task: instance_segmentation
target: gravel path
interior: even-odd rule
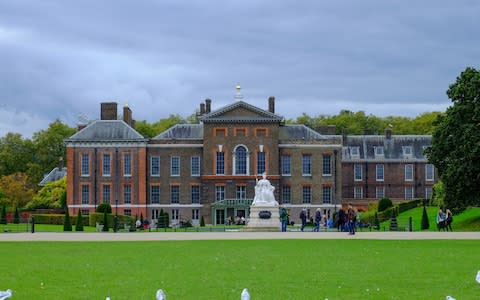
[[[368,239],[391,240],[415,240],[438,239],[452,239],[473,240],[480,239],[480,232],[358,232],[353,236],[343,232],[242,232],[153,232],[115,233],[111,232],[99,233],[69,232],[70,233],[58,232],[14,233],[4,233],[0,234],[0,241],[151,241],[174,240],[239,240],[256,239],[260,240],[277,239]]]

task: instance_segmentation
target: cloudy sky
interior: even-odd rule
[[[70,126],[77,126],[79,113],[90,119],[99,119],[99,102],[116,101],[121,106],[128,102],[136,119],[153,122],[174,113],[186,117],[194,112],[205,98],[212,98],[212,110],[234,102],[235,84],[240,83],[244,100],[266,110],[268,96],[276,96],[276,112],[287,118],[294,118],[305,112],[312,116],[337,114],[342,108],[381,116],[396,115],[413,117],[424,112],[445,110],[451,103],[444,92],[466,66],[480,68],[480,1],[356,1],[282,1],[278,0],[250,1],[207,0],[203,1],[97,1],[1,0],[0,5],[0,138],[8,132],[18,132],[29,138],[34,132],[47,128],[49,123],[58,118]]]

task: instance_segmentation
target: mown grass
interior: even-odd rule
[[[0,242],[0,257],[1,275],[0,290],[13,289],[15,299],[104,299],[108,295],[113,299],[154,299],[155,292],[159,287],[165,290],[169,299],[239,299],[242,289],[248,287],[253,299],[443,299],[447,294],[459,299],[479,299],[480,286],[474,279],[480,264],[478,260],[479,240],[431,240],[417,241],[345,240],[260,240],[232,241],[217,241],[93,242]]]

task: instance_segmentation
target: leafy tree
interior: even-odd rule
[[[424,230],[429,229],[430,226],[427,211],[425,205],[423,208],[422,219],[421,226],[421,230]]]
[[[9,206],[14,207],[24,207],[28,202],[32,200],[34,192],[29,186],[28,182],[28,178],[25,173],[15,173],[13,174],[4,176],[0,178],[0,188],[4,193],[4,197],[3,201]]]
[[[0,224],[5,224],[6,226],[7,222],[7,219],[6,206],[4,205],[3,204],[0,216]]]
[[[378,208],[378,212],[380,212],[384,211],[389,208],[393,206],[393,205],[392,201],[388,198],[381,198],[383,199],[379,200]]]
[[[104,213],[105,212],[109,214],[113,213],[112,212],[112,208],[110,204],[108,203],[102,203],[96,207],[96,212],[100,213]]]
[[[63,230],[66,231],[72,231],[72,226],[69,214],[69,211],[67,206],[65,206],[65,210],[64,225]]]
[[[15,224],[19,224],[20,222],[20,218],[19,214],[18,207],[15,207],[14,216],[13,223]]]
[[[82,215],[80,210],[78,210],[77,218],[75,227],[75,231],[84,231],[83,220]]]
[[[431,205],[435,206],[442,207],[444,206],[445,192],[445,190],[443,182],[440,179],[433,187],[433,192],[431,201]]]
[[[19,172],[23,173],[27,171],[28,167],[28,163],[34,161],[35,153],[34,155],[35,150],[32,141],[28,139],[23,139],[21,135],[17,133],[7,133],[5,137],[0,138],[0,176],[10,175]]]
[[[432,145],[426,151],[429,161],[434,164],[444,185],[445,193],[444,203],[447,207],[463,209],[468,206],[480,204],[480,160],[480,105],[480,72],[473,68],[466,68],[449,88],[447,94],[453,104],[446,110],[445,114],[438,117],[436,123],[436,127],[432,137]]]
[[[28,202],[25,208],[30,210],[44,208],[42,209],[55,208],[63,208],[66,204],[66,176],[64,178],[48,183],[38,191],[36,195],[34,195],[32,201]]]
[[[104,212],[103,225],[103,230],[101,231],[108,232],[109,230],[108,221],[108,217],[106,209]]]

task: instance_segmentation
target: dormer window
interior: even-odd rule
[[[359,158],[360,156],[359,152],[359,148],[358,146],[356,147],[350,147],[350,156],[353,158]]]
[[[374,148],[375,156],[378,157],[383,157],[384,155],[384,150],[383,146],[375,146]]]
[[[412,147],[410,146],[403,146],[402,148],[404,157],[411,157],[412,155]]]

